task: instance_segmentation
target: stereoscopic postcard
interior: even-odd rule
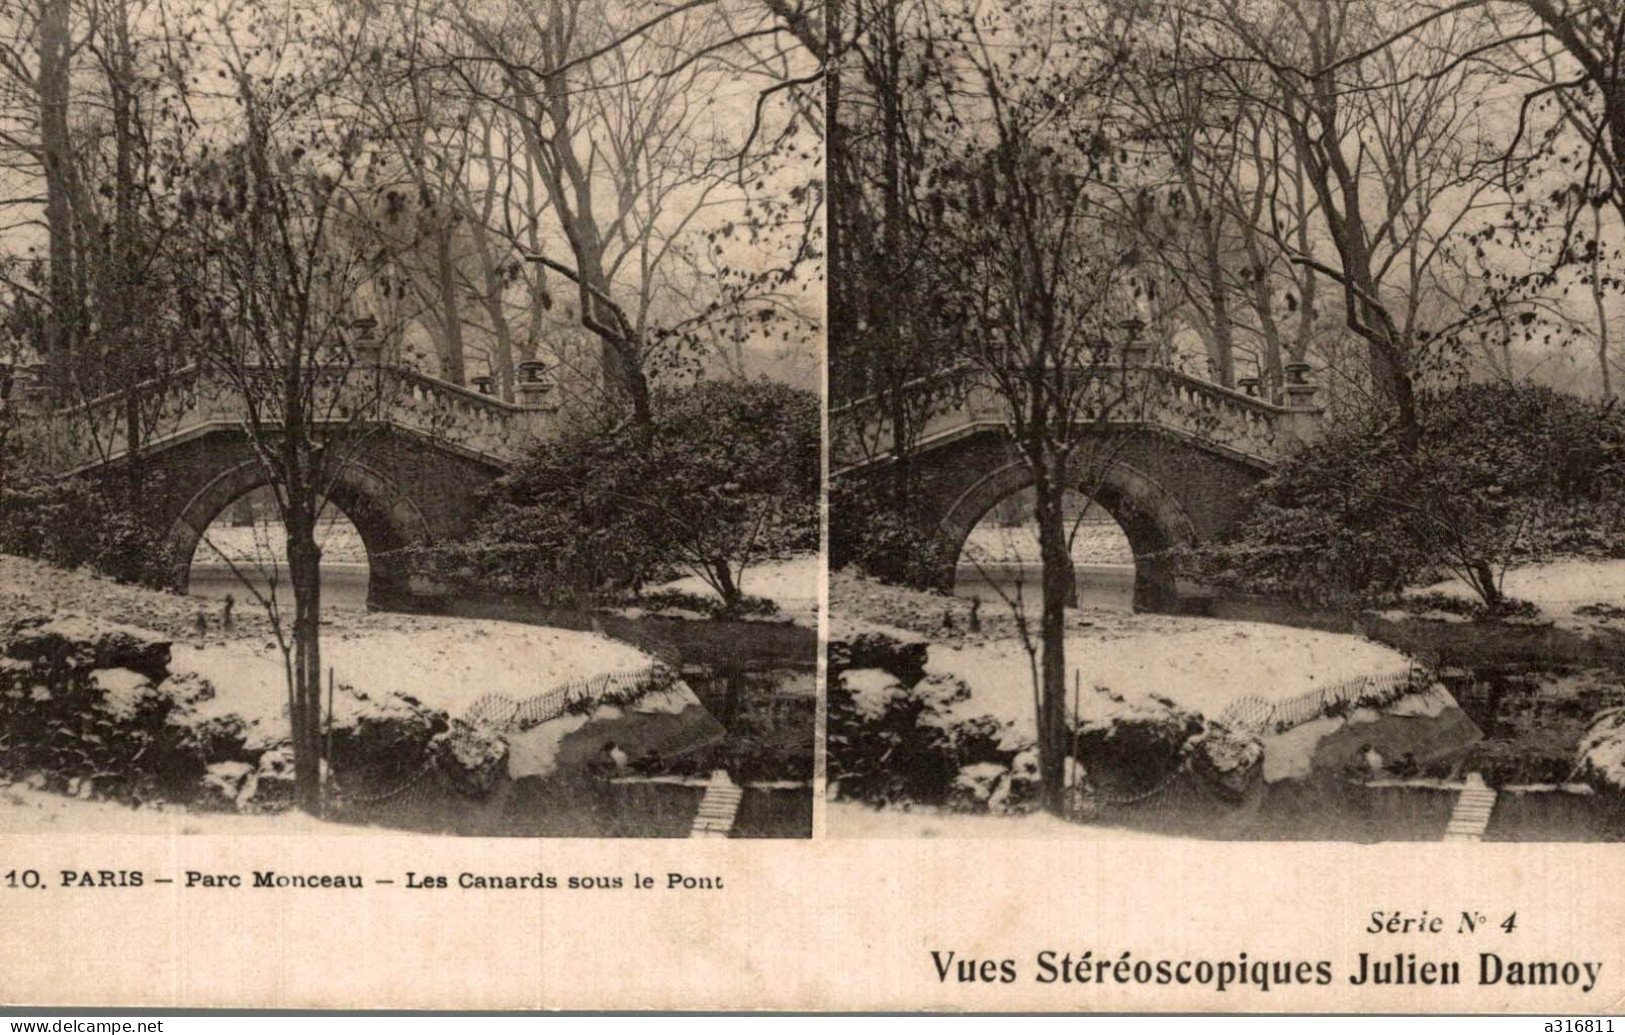
[[[472,4],[273,0],[0,0],[0,1000],[13,1008],[1538,1013],[1574,1032],[1625,1004],[1625,354],[1625,18],[1603,0],[1217,0],[481,0]]]

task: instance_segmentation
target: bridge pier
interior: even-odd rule
[[[1160,561],[1136,558],[1132,609],[1138,613],[1178,614],[1189,609],[1180,594],[1172,564]]]
[[[399,559],[386,555],[380,558],[369,558],[369,578],[367,600],[368,610],[384,610],[397,608],[404,602],[417,598],[419,594],[414,593],[411,576]]]

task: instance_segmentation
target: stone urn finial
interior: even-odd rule
[[[1125,365],[1143,365],[1148,362],[1152,346],[1141,341],[1140,336],[1146,324],[1137,316],[1132,316],[1120,322],[1119,326],[1125,331],[1126,337],[1123,348],[1123,357]]]
[[[1294,408],[1311,408],[1314,404],[1314,397],[1318,389],[1317,385],[1308,382],[1307,376],[1312,368],[1310,364],[1302,362],[1287,363],[1283,368],[1285,376],[1284,392],[1288,406]]]
[[[380,365],[382,360],[382,342],[373,335],[378,321],[370,315],[364,315],[351,322],[356,334],[352,347],[358,360],[365,365],[376,366]]]
[[[544,405],[553,387],[548,371],[548,366],[545,362],[532,360],[519,363],[516,368],[516,399],[521,405],[534,406]]]

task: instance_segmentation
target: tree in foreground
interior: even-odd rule
[[[1095,117],[1101,110],[1080,101],[1102,85],[1093,43],[1071,37],[1064,24],[1045,34],[1052,44],[1037,55],[998,46],[1001,39],[1039,33],[1015,11],[1006,25],[988,28],[972,20],[962,52],[975,102],[962,102],[958,117],[976,128],[959,153],[947,155],[938,172],[944,185],[935,245],[948,322],[961,328],[954,348],[976,390],[992,392],[1004,409],[1007,439],[1031,475],[1042,566],[1041,609],[1037,641],[1023,633],[1032,670],[1044,804],[1053,812],[1064,808],[1066,760],[1072,743],[1067,724],[1066,608],[1076,596],[1066,501],[1073,491],[1092,496],[1120,458],[1123,439],[1110,430],[1145,404],[1146,380],[1120,361],[1121,325],[1135,314],[1134,255],[1099,222],[1091,196],[1110,175],[1115,154]]]
[[[241,423],[286,533],[286,553],[294,613],[288,628],[274,593],[266,596],[247,573],[241,580],[265,608],[284,656],[298,804],[312,813],[321,810],[321,602],[319,526],[326,505],[366,438],[386,382],[357,372],[359,352],[351,302],[375,273],[373,252],[356,223],[367,190],[363,128],[339,105],[336,84],[355,66],[357,28],[339,19],[325,38],[313,41],[267,33],[251,47],[222,47],[237,114],[224,146],[204,149],[176,167],[177,242],[189,271],[179,293],[192,353],[209,380],[226,384],[243,414]]]

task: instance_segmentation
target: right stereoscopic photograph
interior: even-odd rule
[[[1153,0],[844,0],[831,9],[829,448],[828,836],[881,837],[1394,841],[1619,841],[1625,829],[1625,414],[1618,405],[1619,335],[1625,331],[1625,95],[1607,75],[1623,51],[1610,22],[1553,2],[1431,6],[1360,0],[1264,0],[1193,5]]]

